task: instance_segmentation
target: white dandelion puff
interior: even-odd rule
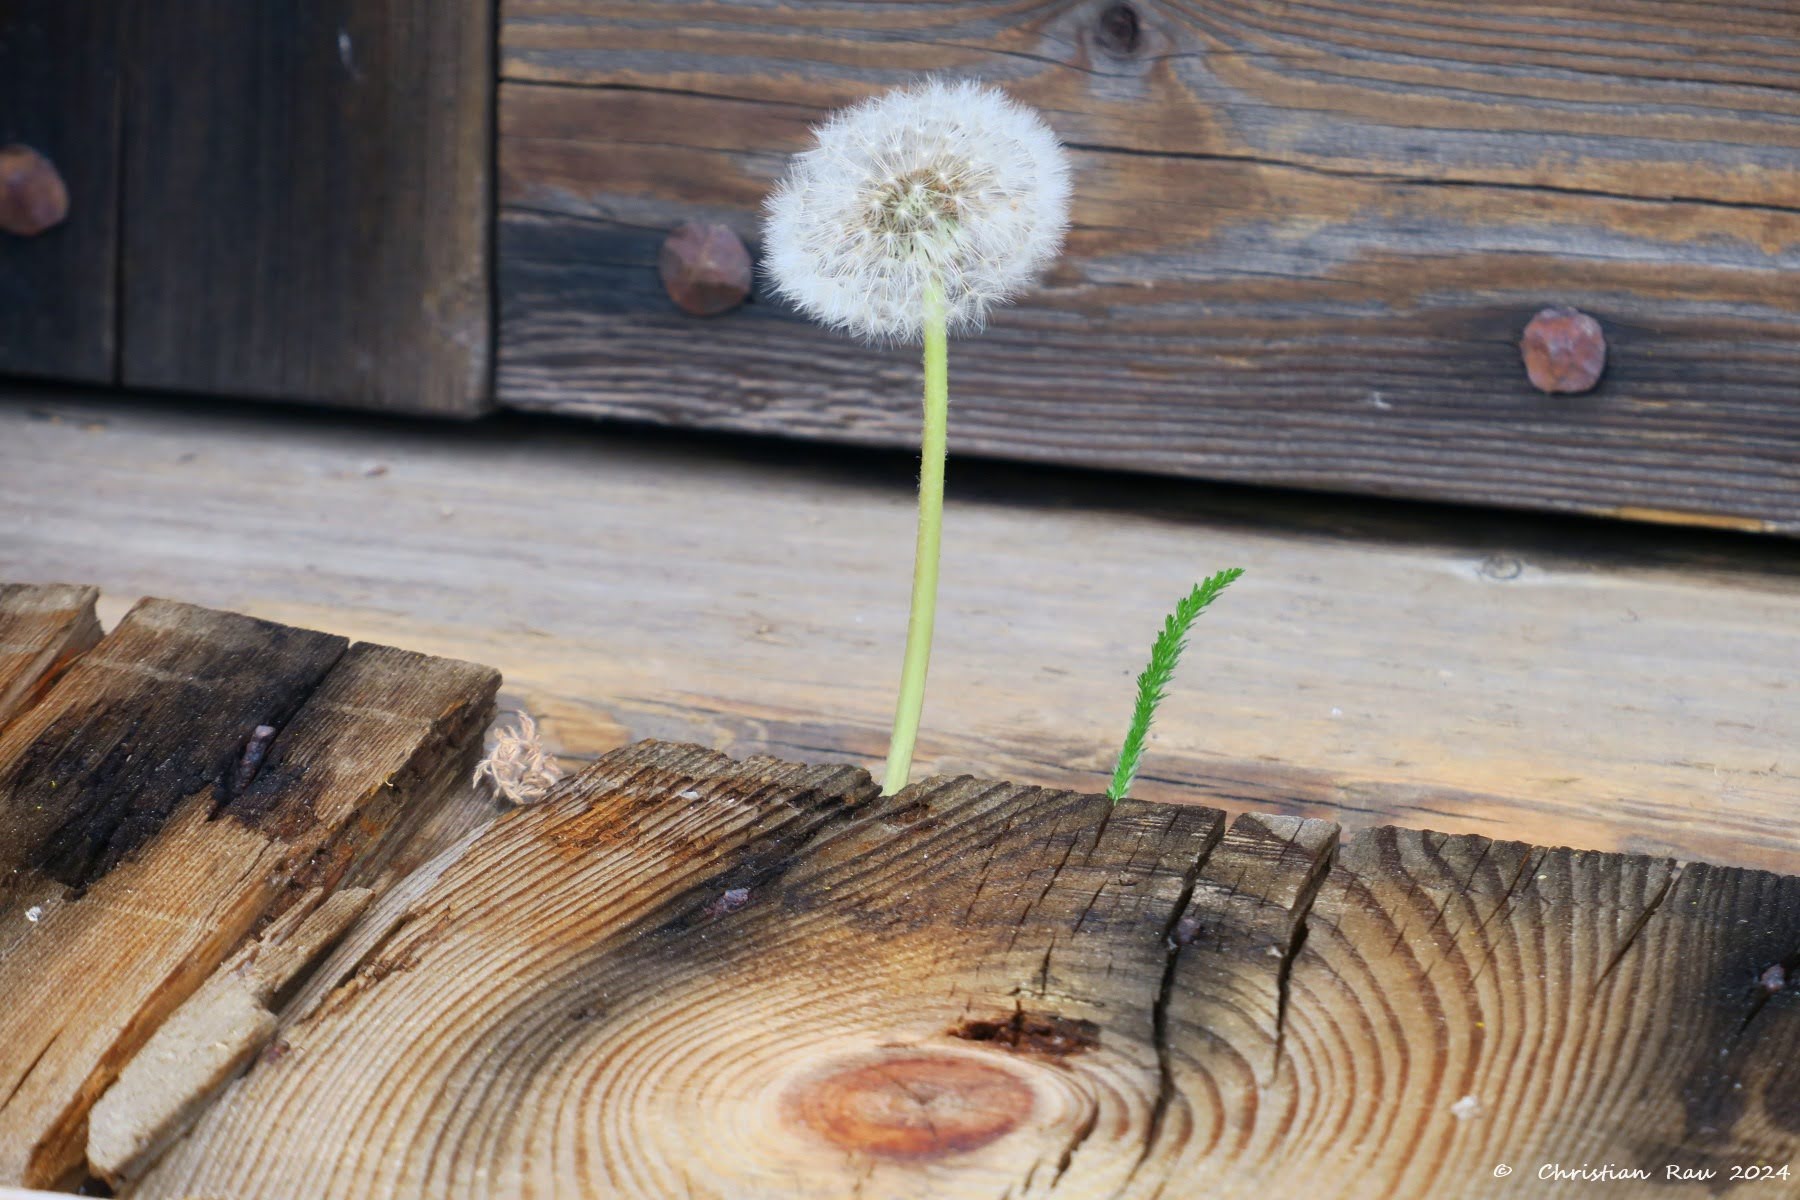
[[[928,298],[940,294],[948,329],[957,332],[980,328],[988,310],[1030,284],[1059,251],[1066,228],[1070,189],[1068,159],[1053,133],[1035,112],[978,83],[929,80],[857,104],[834,115],[817,130],[817,146],[798,155],[766,206],[764,258],[778,292],[821,323],[876,341],[918,341],[923,334]]]

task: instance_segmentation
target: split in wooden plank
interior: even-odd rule
[[[327,895],[316,887],[229,960],[155,1031],[146,1044],[134,1055],[89,1114],[86,1152],[89,1168],[109,1185],[117,1185],[159,1153],[201,1112],[217,1091],[272,1041],[278,1023],[270,1010],[276,993],[296,979],[366,909],[374,894],[370,889],[349,887]]]
[[[1196,1186],[1234,1197],[1509,1195],[1494,1165],[1612,1160],[1663,1177],[1665,1164],[1789,1161],[1800,1149],[1791,1067],[1800,1053],[1800,990],[1755,991],[1756,974],[1800,949],[1800,879],[1381,828],[1352,839],[1334,861],[1337,828],[1325,822],[1245,816],[1221,837],[1222,814],[967,779],[931,779],[884,799],[860,770],[727,760],[701,748],[643,743],[607,755],[545,802],[490,826],[457,861],[434,868],[398,923],[282,1032],[283,1054],[256,1062],[140,1182],[134,1196],[597,1193],[622,1196],[1155,1196]],[[1662,1194],[1701,1197],[1705,1184],[1677,1180]]]
[[[316,892],[357,883],[393,855],[388,834],[412,828],[452,776],[466,771],[490,711],[498,676],[487,668],[376,646],[164,601],[145,601],[0,735],[0,816],[6,829],[0,946],[0,1097],[0,1180],[37,1185],[55,1184],[83,1162],[88,1110],[135,1051],[256,927]],[[260,763],[245,755],[263,746]]]
[[[810,326],[769,295],[724,317],[687,318],[667,301],[655,267],[661,237],[685,220],[725,221],[754,246],[760,205],[789,155],[829,110],[930,71],[977,76],[1040,108],[1074,151],[1078,184],[1067,252],[1042,286],[956,351],[955,445],[982,453],[1214,478],[1800,532],[1800,425],[1793,408],[1800,309],[1785,281],[1800,262],[1800,164],[1791,94],[1769,86],[1800,47],[1800,20],[1792,10],[1736,6],[1699,25],[1687,0],[1607,0],[1575,10],[1483,13],[1455,5],[1374,6],[1331,0],[1299,12],[1277,2],[1043,6],[669,3],[648,14],[630,0],[520,0],[502,14],[499,399],[519,407],[869,444],[916,445],[917,355],[872,351]],[[1550,304],[1574,304],[1600,319],[1608,340],[1608,373],[1591,396],[1542,396],[1526,382],[1517,343],[1529,317]]]
[[[122,379],[133,385],[447,415],[473,415],[487,408],[490,331],[489,253],[494,0],[374,0],[256,11],[225,0],[152,0],[133,9],[130,73],[123,103],[133,116],[125,148],[122,248]]]
[[[1271,1099],[1280,1092],[1291,969],[1305,934],[1307,914],[1339,843],[1337,825],[1314,819],[1247,814],[1236,818],[1219,849],[1206,860],[1191,898],[1175,928],[1172,953],[1158,1015],[1163,1077],[1158,1109],[1144,1142],[1142,1159],[1150,1173],[1133,1179],[1136,1195],[1157,1195],[1169,1180],[1218,1177],[1217,1155],[1228,1145],[1252,1161],[1277,1159],[1291,1153],[1279,1133],[1291,1113],[1270,1120]]]
[[[67,585],[0,584],[0,731],[29,702],[35,690],[43,686],[71,657],[93,646],[102,634],[95,612],[98,588]]]
[[[65,222],[33,237],[16,237],[0,231],[0,373],[95,383],[116,382],[117,352],[121,142],[125,111],[122,101],[123,39],[129,7],[50,0],[9,0],[0,19],[0,146],[22,142],[46,157],[61,177],[70,199]]]

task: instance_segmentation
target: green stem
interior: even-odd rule
[[[920,722],[935,619],[940,550],[947,433],[948,390],[946,312],[942,292],[934,287],[925,296],[923,365],[924,369],[924,410],[919,493],[919,512],[911,605],[899,695],[882,790],[883,795],[893,795],[906,785]]]

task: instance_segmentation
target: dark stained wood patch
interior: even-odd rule
[[[247,741],[261,724],[279,728],[291,718],[345,651],[346,639],[166,601],[145,600],[133,609],[114,632],[73,666],[40,705],[0,736],[0,801],[7,834],[0,862],[10,872],[35,867],[71,887],[85,887],[150,838],[183,800],[211,788],[227,788]]]
[[[0,373],[99,383],[115,382],[121,101],[121,38],[128,6],[48,0],[9,0],[0,19],[0,146],[23,142],[52,160],[70,195],[66,222],[33,238],[0,235]]]
[[[214,0],[155,0],[135,7],[125,107],[122,379],[132,385],[468,417],[488,405],[493,0],[342,0],[273,9]]]
[[[1789,400],[1799,382],[1800,309],[1785,282],[1800,263],[1800,162],[1782,66],[1800,47],[1800,12],[1732,4],[1700,23],[1683,0],[1612,0],[1576,10],[1275,3],[942,5],[928,12],[872,2],[776,5],[525,0],[507,7],[502,26],[499,399],[517,407],[886,446],[916,445],[917,354],[869,349],[808,326],[766,295],[724,317],[686,317],[666,300],[655,270],[661,238],[686,220],[723,221],[754,244],[760,203],[812,123],[834,108],[931,71],[981,77],[1040,109],[1074,150],[1076,204],[1066,255],[1041,287],[952,350],[952,445],[962,451],[1208,478],[1795,532],[1800,524],[1800,423]],[[1607,374],[1586,396],[1545,396],[1528,383],[1518,344],[1527,321],[1549,305],[1572,305],[1596,317],[1607,336]]]

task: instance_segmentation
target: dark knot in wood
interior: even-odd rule
[[[951,1036],[968,1041],[993,1045],[1054,1060],[1058,1060],[1096,1048],[1099,1044],[1099,1026],[1091,1020],[1066,1018],[1055,1014],[1033,1014],[1019,1009],[1009,1016],[995,1020],[968,1019],[950,1030]]]
[[[753,275],[751,258],[743,243],[731,229],[723,224],[690,222],[678,227],[665,239],[659,254],[659,271],[669,298],[680,308],[691,315],[706,316],[722,314],[742,304],[750,294]]]
[[[1593,317],[1569,307],[1550,307],[1539,312],[1526,326],[1521,341],[1521,352],[1531,384],[1545,393],[1577,394],[1587,392],[1596,386],[1604,370],[1606,361],[1606,341],[1600,325]]]
[[[1128,3],[1115,3],[1107,6],[1099,16],[1096,28],[1096,41],[1100,47],[1110,53],[1121,56],[1128,56],[1135,52],[1139,44],[1141,33],[1140,19],[1134,7]]]
[[[34,236],[55,227],[67,217],[69,198],[65,183],[55,165],[38,151],[21,143],[0,147],[0,230],[19,236]]]
[[[1009,1070],[965,1055],[908,1053],[850,1066],[804,1084],[790,1099],[791,1111],[798,1120],[843,1150],[902,1160],[926,1160],[978,1149],[1013,1131],[1031,1115],[1034,1102],[1032,1088]]]

